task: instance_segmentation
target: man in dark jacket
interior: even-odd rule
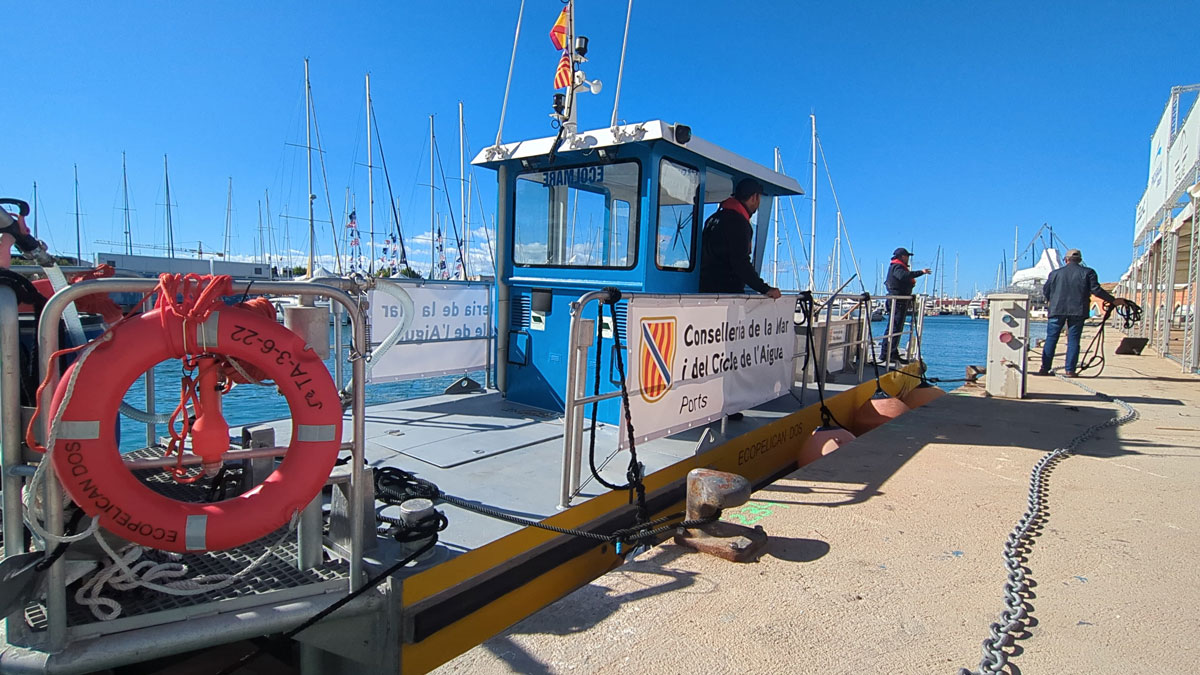
[[[752,243],[752,230],[749,219],[760,205],[763,186],[756,180],[747,177],[737,184],[734,195],[721,203],[718,211],[706,220],[702,234],[702,253],[700,271],[700,293],[744,293],[747,286],[760,293],[774,299],[781,297],[779,289],[770,286],[759,276],[750,259]]]
[[[901,335],[904,329],[905,321],[912,307],[912,296],[916,278],[932,272],[928,268],[910,272],[909,263],[912,253],[903,247],[895,249],[885,282],[885,286],[889,295],[906,297],[889,301],[890,313],[887,332],[882,341],[882,349],[887,358],[902,363],[906,362],[899,352]]]
[[[1065,372],[1065,377],[1075,377],[1081,337],[1085,319],[1089,316],[1090,296],[1094,295],[1108,302],[1119,306],[1126,304],[1124,299],[1116,298],[1102,288],[1094,270],[1081,264],[1082,256],[1078,249],[1072,249],[1067,252],[1064,266],[1050,272],[1042,292],[1048,301],[1048,321],[1041,366],[1036,375],[1049,375],[1059,337],[1064,327],[1067,331],[1067,342]]]

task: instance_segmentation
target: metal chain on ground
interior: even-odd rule
[[[1042,456],[1032,469],[1027,510],[1006,541],[1003,555],[1009,578],[1004,585],[1005,609],[1000,613],[999,620],[990,624],[990,635],[982,641],[982,659],[977,670],[959,669],[959,675],[978,675],[1003,673],[1010,654],[1004,650],[1012,645],[1016,634],[1024,630],[1029,615],[1025,597],[1031,587],[1027,575],[1030,571],[1024,564],[1040,526],[1045,519],[1044,509],[1046,501],[1045,491],[1050,473],[1057,464],[1102,429],[1119,426],[1137,420],[1140,413],[1125,401],[1099,392],[1075,380],[1057,374],[1058,378],[1102,399],[1119,405],[1125,412],[1102,423],[1092,425],[1072,439],[1067,445]]]

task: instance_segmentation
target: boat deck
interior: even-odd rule
[[[564,426],[561,414],[509,402],[494,391],[439,395],[367,407],[365,459],[370,467],[397,467],[435,484],[445,493],[492,507],[518,517],[539,520],[557,514],[561,482]],[[741,421],[717,422],[637,445],[638,457],[649,474],[685,459],[729,436],[743,434],[818,402],[816,387],[810,386],[747,411]],[[452,555],[477,548],[517,530],[521,527],[447,504],[440,504],[450,523],[438,542]],[[596,461],[602,476],[611,483],[624,483],[629,454],[616,451],[618,426],[600,423],[596,431]],[[585,450],[580,494],[572,501],[573,505],[608,490],[588,477],[586,450],[590,421],[584,426]],[[853,372],[836,375],[837,382],[826,385],[826,396],[832,396],[859,384]],[[290,434],[290,422],[284,420],[267,423],[275,428],[277,444],[286,444]],[[381,551],[371,558],[380,562],[394,557],[387,541],[380,539]],[[349,419],[344,426],[344,439],[349,441]],[[395,517],[399,514],[385,508],[381,512]]]
[[[398,467],[436,484],[443,492],[526,519],[540,520],[557,514],[561,482],[564,426],[562,415],[512,403],[493,390],[478,393],[438,395],[366,407],[365,461],[372,467]],[[297,548],[294,539],[267,556],[265,562],[242,581],[219,593],[182,598],[149,593],[104,593],[122,602],[120,619],[97,623],[86,607],[68,599],[68,622],[77,638],[98,637],[108,632],[150,626],[164,619],[191,616],[197,607],[215,600],[224,612],[258,605],[264,592],[279,600],[340,588],[347,576],[346,563],[330,558],[305,571],[297,570]],[[815,386],[746,411],[743,420],[718,422],[638,445],[638,456],[648,475],[721,443],[725,438],[745,434],[818,402]],[[401,577],[427,570],[429,566],[481,547],[523,528],[448,504],[439,504],[449,523],[434,554],[397,574]],[[231,551],[184,555],[180,560],[197,573],[235,573],[281,540],[281,531]],[[628,454],[616,450],[618,428],[600,423],[596,435],[596,462],[609,482],[624,483]],[[364,564],[371,575],[407,554],[401,545],[385,536],[369,536]],[[192,500],[191,486],[178,486],[163,473],[153,471],[150,480],[177,499]],[[587,477],[585,453],[582,487],[572,506],[609,491]],[[825,390],[829,397],[859,384],[854,373],[838,373]],[[26,617],[34,633],[45,630],[44,607],[36,601],[26,608]],[[292,428],[288,419],[262,423],[275,429],[277,445],[287,446]],[[399,510],[376,503],[377,512],[397,517]],[[342,440],[350,441],[351,426],[348,414]],[[149,458],[158,452],[144,449],[133,454]]]
[[[754,494],[753,502],[724,516],[726,520],[761,525],[773,537],[767,554],[757,564],[733,564],[667,544],[602,577],[440,668],[438,673],[617,673],[635,669],[647,673],[702,672],[947,673],[980,665],[980,644],[1003,607],[1003,544],[1027,506],[1030,469],[1048,451],[1064,445],[1088,426],[1114,418],[1122,410],[1060,379],[1031,377],[1029,397],[1021,401],[984,398],[962,390],[910,413]],[[1107,365],[1100,377],[1081,382],[1133,404],[1141,418],[1116,429],[1102,429],[1049,473],[1048,516],[1025,562],[1035,586],[1028,602],[1032,618],[1012,649],[1012,672],[1166,673],[1190,671],[1196,660],[1194,609],[1200,605],[1200,516],[1194,498],[1200,479],[1200,378],[1181,374],[1169,360],[1111,354],[1117,338],[1111,335]]]

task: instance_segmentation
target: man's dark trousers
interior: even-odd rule
[[[1059,337],[1065,326],[1067,333],[1066,362],[1065,370],[1069,373],[1075,373],[1079,355],[1081,338],[1086,316],[1066,316],[1061,315],[1048,317],[1047,330],[1042,358],[1041,370],[1046,373],[1050,370]]]
[[[889,307],[891,311],[889,318],[887,331],[888,335],[882,339],[882,352],[885,359],[894,354],[898,354],[900,350],[901,333],[904,328],[906,319],[910,311],[912,299],[900,299],[896,300],[889,300]],[[892,334],[896,334],[894,338],[888,337]]]

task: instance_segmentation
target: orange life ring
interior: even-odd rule
[[[326,366],[298,335],[256,312],[222,305],[200,325],[158,308],[114,327],[110,341],[98,347],[84,363],[58,427],[53,457],[58,476],[69,495],[90,516],[100,516],[102,526],[126,539],[149,547],[182,553],[233,548],[258,539],[283,526],[318,494],[335,465],[341,440],[343,408]],[[261,484],[234,498],[212,503],[184,503],[150,490],[125,467],[114,438],[121,398],[139,376],[160,362],[188,354],[221,354],[258,369],[276,384],[288,403],[293,424],[291,442],[281,464]],[[62,403],[75,364],[60,379],[49,415],[52,420]]]

